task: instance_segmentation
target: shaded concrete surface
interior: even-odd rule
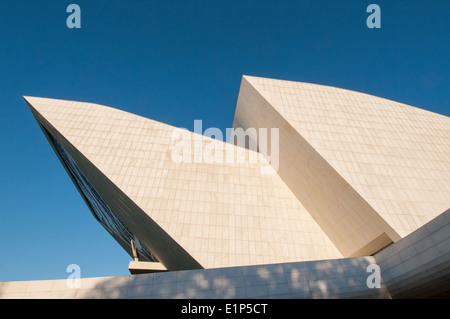
[[[393,298],[450,298],[450,209],[449,209],[412,233],[399,241],[383,250],[375,255],[376,262],[380,267],[382,276]]]
[[[103,298],[122,298],[127,299],[142,298],[165,299],[180,298],[201,299],[295,298],[390,298],[383,282],[380,288],[368,288],[366,282],[368,276],[367,267],[376,261],[373,257],[352,258],[290,263],[194,270],[112,277],[89,278],[80,279],[80,288],[69,288],[66,280],[35,281],[23,282],[10,282],[0,283],[0,298],[62,298],[66,299]]]

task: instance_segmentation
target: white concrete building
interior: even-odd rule
[[[32,97],[24,97],[38,123],[94,216],[131,256],[130,271],[134,274],[145,272],[152,273],[108,278],[82,278],[82,288],[68,289],[64,280],[31,282],[0,283],[0,297],[82,298],[89,297],[112,298],[267,298],[438,297],[448,295],[450,232],[450,121],[448,117],[371,95],[320,85],[243,76],[232,127],[249,135],[244,148],[233,138],[227,143],[105,106],[87,103]],[[381,270],[380,287],[369,288],[367,266],[378,264]]]

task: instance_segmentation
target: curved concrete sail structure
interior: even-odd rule
[[[233,139],[228,143],[109,107],[96,104],[35,97],[25,97],[33,114],[94,216],[133,258],[132,240],[141,260],[161,263],[166,271],[243,266],[370,256],[398,241],[432,220],[450,207],[450,119],[444,116],[392,101],[357,92],[321,85],[243,76],[232,128],[254,133],[244,148]],[[262,129],[278,129],[279,139],[269,139],[268,145],[263,145]],[[240,153],[247,160],[237,161],[235,155]],[[274,157],[270,158],[263,151],[271,150]]]
[[[305,83],[244,76],[242,80],[233,127],[280,127],[279,149],[280,159],[278,174],[345,257],[369,255],[404,237],[439,215],[450,207],[450,119],[445,116],[389,100],[353,91],[320,85]]]
[[[260,154],[211,138],[188,132],[188,137],[199,139],[205,149],[209,147],[229,149],[234,152],[253,153],[259,160],[227,163],[179,162],[173,160],[171,154],[174,144],[171,137],[180,129],[109,107],[94,104],[32,97],[25,97],[37,120],[53,145],[61,145],[90,183],[112,214],[148,253],[141,251],[140,256],[154,256],[142,260],[161,262],[169,270],[222,267],[343,257],[324,232],[274,170],[271,174],[263,173],[262,167],[272,169]],[[132,256],[128,242],[122,239],[132,236],[118,236],[110,226],[105,227]],[[93,209],[88,197],[87,203],[100,222],[105,225],[98,217],[99,213]],[[76,178],[75,183],[84,197],[86,197]],[[67,169],[67,160],[61,160]],[[69,175],[74,175],[68,167]]]

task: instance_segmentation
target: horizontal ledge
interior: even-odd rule
[[[128,268],[131,274],[140,274],[147,273],[164,272],[168,269],[158,262],[135,261],[134,261],[130,261],[129,266]]]

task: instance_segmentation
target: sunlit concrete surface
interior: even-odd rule
[[[448,283],[449,247],[448,210],[450,206],[450,118],[401,103],[354,91],[314,84],[243,76],[232,126],[245,132],[254,128],[257,135],[249,136],[248,145],[239,145],[233,138],[227,142],[185,130],[181,136],[195,143],[188,150],[224,150],[213,162],[195,153],[191,161],[174,161],[174,135],[180,137],[180,129],[114,108],[97,104],[35,97],[24,97],[35,119],[95,218],[136,261],[130,264],[130,272],[159,271],[158,273],[106,278],[83,278],[81,288],[68,289],[66,280],[1,283],[0,290],[1,297],[134,298],[358,298],[430,298],[447,295],[445,287]],[[381,288],[369,288],[367,282],[369,264],[378,264],[381,270]],[[263,129],[278,129],[279,140],[263,139]],[[236,153],[255,160],[238,161]],[[233,162],[228,162],[228,152],[233,155]]]
[[[136,240],[169,270],[179,270],[236,266],[338,258],[343,256],[329,238],[274,170],[270,175],[261,173],[262,166],[270,170],[270,166],[260,154],[234,145],[197,134],[188,132],[189,137],[198,139],[204,144],[227,148],[236,152],[253,153],[260,159],[256,162],[210,163],[178,163],[172,160],[171,153],[173,146],[171,138],[177,128],[116,109],[95,104],[30,97],[25,97],[33,114],[67,169],[66,156],[78,166],[81,177],[77,177],[70,171],[70,175],[80,190],[80,179],[86,179],[92,186],[81,193],[96,218],[101,220],[105,214],[97,211],[100,206],[108,206],[110,213],[101,223],[127,251],[132,256],[129,238]],[[102,205],[90,203],[93,192],[102,199]],[[120,221],[121,225],[115,225],[115,220]],[[65,155],[61,155],[61,146]]]
[[[354,91],[315,84],[278,80],[249,76],[243,76],[234,119],[233,127],[253,128],[276,127],[280,129],[279,147],[280,159],[278,174],[328,236],[344,257],[369,255],[404,237],[445,211],[450,207],[450,118],[445,116],[390,100]]]

